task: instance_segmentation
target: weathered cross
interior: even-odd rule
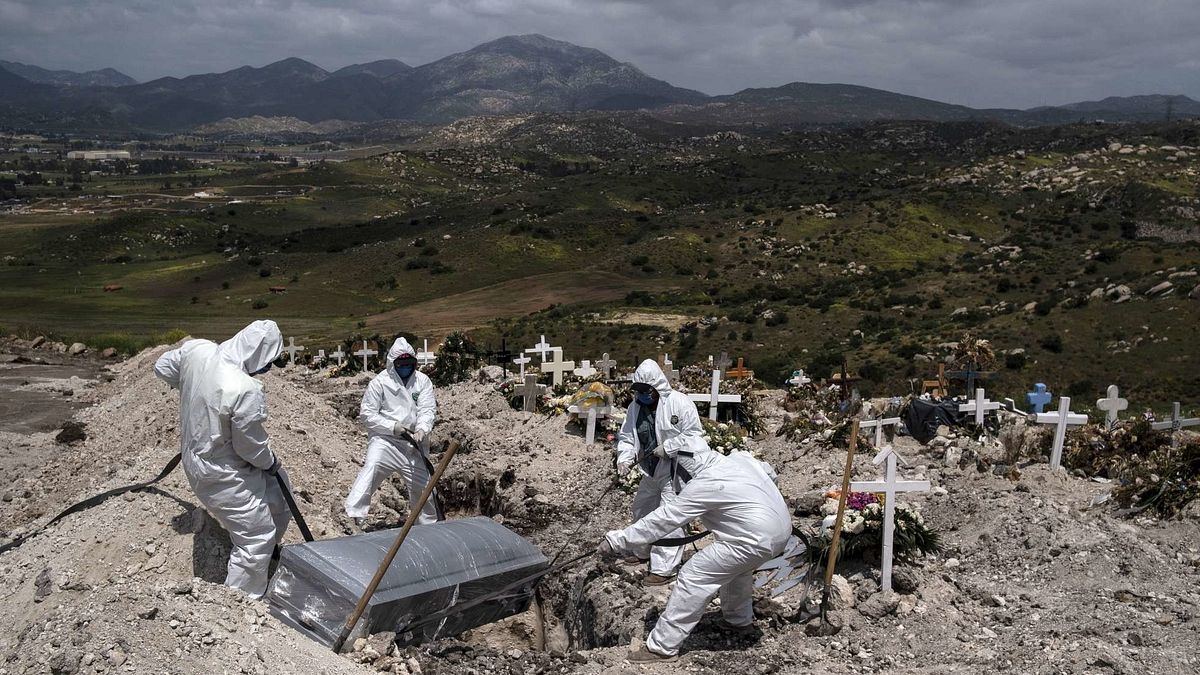
[[[493,361],[498,361],[500,364],[505,378],[507,378],[507,368],[509,361],[514,356],[506,349],[506,339],[502,337],[502,342],[500,350],[491,352],[489,355]]]
[[[574,361],[564,361],[562,348],[555,348],[551,353],[555,360],[542,363],[542,372],[552,375],[552,382],[555,387],[562,385],[564,375],[568,372],[572,372],[575,367]]]
[[[752,370],[746,369],[744,365],[744,359],[739,356],[737,367],[726,371],[726,376],[736,379],[741,379],[752,378],[754,374]]]
[[[722,351],[718,359],[713,364],[717,369],[721,371],[722,375],[727,375],[727,371],[732,362],[726,351]]]
[[[518,365],[520,369],[519,378],[523,380],[525,377],[525,367],[532,359],[528,356],[522,355],[512,360],[512,364]]]
[[[419,366],[424,367],[433,364],[437,358],[436,353],[430,352],[428,348],[428,340],[423,338],[423,349],[416,354],[416,356]]]
[[[974,412],[974,424],[981,427],[983,426],[985,417],[988,411],[997,410],[1001,407],[1001,403],[989,401],[985,396],[985,390],[982,388],[976,388],[974,400],[968,403],[959,405],[959,412]]]
[[[366,372],[369,368],[369,358],[379,353],[378,352],[370,349],[366,340],[363,340],[363,349],[353,353],[354,356],[362,357],[363,361],[363,371]]]
[[[709,419],[716,422],[718,418],[718,403],[740,403],[742,399],[740,394],[719,394],[720,370],[713,369],[712,373],[712,377],[710,390],[708,394],[688,394],[688,399],[696,403],[706,403],[709,405],[708,414]]]
[[[1097,409],[1105,411],[1106,415],[1106,424],[1110,429],[1118,423],[1119,419],[1119,412],[1127,409],[1129,404],[1127,399],[1119,397],[1119,389],[1117,385],[1110,385],[1107,389],[1107,397],[1097,400],[1096,405]]]
[[[892,446],[888,445],[881,449],[871,462],[876,465],[886,461],[885,476],[883,480],[852,482],[850,490],[858,492],[883,492],[885,496],[884,501],[884,519],[882,537],[881,576],[881,591],[892,591],[892,569],[895,520],[896,495],[900,493],[930,490],[931,486],[929,480],[909,481],[897,480],[897,462],[898,456]]]
[[[1066,431],[1068,426],[1081,426],[1087,424],[1088,420],[1086,415],[1071,413],[1070,408],[1070,397],[1061,397],[1058,411],[1054,413],[1035,413],[1037,424],[1055,424],[1055,433],[1051,449],[1050,466],[1051,470],[1057,470],[1060,466]]]
[[[807,377],[802,368],[797,370],[794,370],[791,376],[785,383],[791,386],[803,386],[811,383],[812,382],[811,378]]]
[[[573,405],[568,408],[568,412],[578,415],[586,414],[586,424],[585,439],[587,444],[594,444],[597,420],[607,417],[611,412],[611,407],[607,404],[589,406],[586,411],[577,405]]]
[[[574,374],[582,379],[587,380],[598,372],[592,365],[590,360],[584,359],[578,367],[573,370]]]
[[[613,372],[616,366],[616,362],[610,358],[609,354],[606,352],[600,360],[595,365],[604,375],[604,380],[612,380]]]
[[[545,391],[546,387],[537,383],[537,375],[529,374],[524,377],[524,384],[520,391],[523,398],[523,407],[525,412],[536,412],[538,397]]]
[[[860,430],[874,429],[874,448],[883,448],[884,429],[888,426],[898,426],[901,422],[901,418],[896,417],[892,418],[880,418],[861,421],[859,425]]]
[[[314,358],[314,363],[318,365],[323,364],[327,359],[326,353],[324,349],[319,349],[317,354]]]
[[[281,351],[288,352],[290,364],[294,366],[296,362],[296,353],[305,351],[307,349],[303,345],[297,346],[295,343],[295,338],[290,336],[288,346]]]
[[[940,363],[938,367],[938,372],[937,379],[933,380],[922,380],[922,394],[930,392],[932,389],[932,394],[938,399],[947,397],[947,384],[944,363]]]
[[[341,346],[339,345],[335,351],[329,355],[336,360],[339,367],[340,367],[344,364],[346,355]]]
[[[546,363],[547,354],[553,351],[554,348],[546,341],[544,334],[540,336],[540,342],[534,345],[534,347],[523,350],[525,353],[534,354],[538,354],[542,362]]]
[[[1200,419],[1192,418],[1183,418],[1181,415],[1181,408],[1179,402],[1175,402],[1173,406],[1173,413],[1171,419],[1160,422],[1151,423],[1152,428],[1156,430],[1169,430],[1171,434],[1171,442],[1172,448],[1178,447],[1179,438],[1178,433],[1182,428],[1200,425]]]
[[[664,374],[669,383],[674,384],[678,378],[679,372],[678,370],[673,368],[673,364],[669,357],[669,355],[664,353],[659,363]]]
[[[977,379],[987,379],[987,377],[995,373],[991,371],[979,371],[977,365],[972,363],[962,370],[945,373],[945,376],[954,380],[966,380],[966,391],[968,395],[976,389],[975,384]]]
[[[1028,392],[1026,396],[1028,403],[1031,407],[1031,413],[1040,413],[1044,412],[1045,405],[1049,404],[1052,399],[1052,393],[1048,391],[1046,385],[1042,383],[1036,383],[1034,392]]]

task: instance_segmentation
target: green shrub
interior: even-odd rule
[[[430,376],[434,383],[439,386],[443,386],[463,381],[469,378],[481,363],[481,351],[469,336],[461,332],[454,332],[447,336],[439,348]]]

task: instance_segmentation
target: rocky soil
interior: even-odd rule
[[[1200,671],[1200,528],[1195,510],[1176,521],[1119,518],[1093,502],[1108,486],[1031,463],[1000,476],[990,466],[1003,452],[997,444],[947,436],[925,450],[906,437],[897,444],[910,465],[903,473],[930,479],[932,492],[907,496],[943,535],[944,553],[897,571],[897,594],[879,594],[874,566],[847,560],[837,586],[836,635],[808,636],[796,597],[760,598],[756,635],[735,637],[720,632],[714,607],[690,638],[680,663],[638,669],[623,658],[652,625],[670,590],[642,587],[638,568],[589,560],[541,584],[543,622],[535,611],[450,639],[397,651],[382,635],[336,656],[271,618],[265,606],[221,587],[228,538],[199,507],[180,471],[152,490],[113,499],[67,519],[0,558],[0,674],[101,672],[552,673],[695,672],[699,673],[852,672],[1184,673]],[[441,489],[453,515],[489,514],[532,540],[550,557],[585,552],[605,530],[625,523],[631,498],[617,489],[607,493],[612,459],[603,445],[585,447],[579,429],[560,418],[513,411],[490,383],[470,382],[438,390],[441,418],[434,437],[465,442]],[[14,455],[40,448],[46,459],[11,475],[0,509],[0,542],[41,524],[64,507],[98,491],[151,478],[177,450],[177,395],[153,377],[151,366],[162,347],[115,365],[87,391],[90,405],[76,414],[87,436],[68,446],[45,434],[0,436],[1,452]],[[352,419],[366,379],[330,378],[320,373],[288,369],[266,375],[273,445],[287,467],[315,536],[337,536],[349,531],[340,504],[362,460],[366,436]],[[817,522],[822,492],[839,481],[845,453],[789,443],[772,435],[750,443],[779,473],[782,491],[796,509],[798,525]],[[395,526],[406,507],[400,483],[391,483],[376,497],[372,527]],[[772,428],[782,420],[781,392],[770,391],[761,405]],[[856,460],[856,478],[877,476],[868,456]]]

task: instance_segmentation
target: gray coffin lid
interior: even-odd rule
[[[370,602],[353,635],[403,629],[414,620],[492,592],[547,567],[547,559],[531,543],[488,517],[476,517],[413,527]],[[267,595],[273,615],[330,647],[400,530],[394,529],[284,547]],[[531,595],[526,587],[436,623],[397,636],[399,642],[409,644],[451,635],[526,610]]]

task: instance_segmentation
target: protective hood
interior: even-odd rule
[[[219,348],[221,356],[226,360],[237,364],[248,374],[257,372],[277,359],[282,352],[282,335],[276,323],[270,320],[260,320],[252,323],[228,340],[222,343]]]
[[[700,447],[694,445],[687,450],[678,452],[675,458],[680,467],[686,470],[688,474],[694,478],[705,474],[727,458],[720,453],[712,450],[705,443]]]
[[[404,337],[397,338],[387,353],[387,368],[392,368],[393,362],[400,357],[407,355],[415,357],[416,352]]]
[[[658,363],[650,358],[640,363],[631,380],[635,383],[644,383],[649,384],[657,390],[661,398],[666,398],[672,391],[670,384]]]

